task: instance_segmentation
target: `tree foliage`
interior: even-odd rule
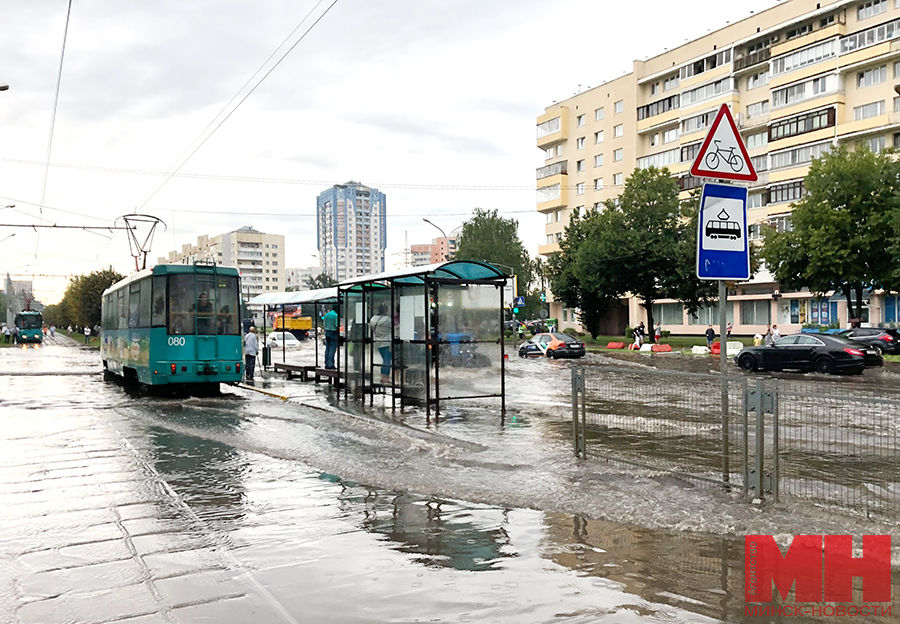
[[[767,227],[763,255],[776,280],[787,289],[809,288],[812,292],[822,294],[832,290],[842,293],[847,301],[849,317],[861,317],[864,290],[879,287],[895,290],[900,286],[900,267],[896,261],[900,246],[895,231],[900,222],[900,166],[889,152],[874,153],[862,144],[852,152],[841,146],[813,161],[804,183],[807,193],[795,206],[791,214],[792,230],[780,232]]]
[[[85,275],[77,276],[70,280],[63,297],[59,305],[61,316],[68,321],[79,325],[92,327],[99,324],[101,320],[101,298],[104,290],[125,277],[111,267]]]
[[[678,200],[679,188],[667,169],[635,169],[618,199],[605,202],[602,212],[592,211],[582,216],[575,212],[560,244],[561,251],[549,261],[554,295],[569,306],[581,308],[581,321],[593,336],[597,335],[602,317],[613,303],[629,293],[638,296],[647,314],[648,326],[653,326],[652,306],[660,298],[676,298],[692,313],[713,295],[711,283],[699,281],[695,275],[695,258],[698,204],[695,198],[683,204]]]
[[[306,278],[306,285],[308,289],[313,290],[327,288],[337,285],[337,280],[323,272],[316,276],[310,276]]]
[[[498,211],[475,208],[472,217],[463,224],[457,244],[456,260],[474,260],[495,263],[503,270],[511,269],[518,279],[518,295],[525,296],[534,285],[534,268],[530,257],[518,234],[518,221],[512,218],[508,219],[499,216]]]

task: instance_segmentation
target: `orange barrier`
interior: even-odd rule
[[[713,343],[711,349],[711,354],[715,355],[719,355],[721,352],[721,343],[718,341],[714,342]]]
[[[672,352],[672,347],[668,344],[661,344],[657,345],[655,344],[651,346],[651,351],[656,352]]]
[[[624,342],[609,342],[606,348],[611,349],[624,349],[625,347]]]

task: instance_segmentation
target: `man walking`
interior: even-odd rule
[[[85,325],[83,329],[84,329],[85,343],[86,345],[90,343],[91,334],[91,330],[90,326],[86,325]]]
[[[330,370],[335,370],[335,355],[337,350],[339,335],[339,330],[338,315],[333,306],[325,315],[323,320],[323,324],[325,332],[325,369]]]
[[[251,326],[244,338],[245,370],[245,380],[252,384],[254,380],[255,366],[256,358],[258,354],[258,340],[256,334],[256,330],[255,326]]]

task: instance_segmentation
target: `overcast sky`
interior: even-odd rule
[[[154,238],[151,261],[203,234],[216,235],[246,225],[285,236],[288,267],[316,265],[315,196],[332,184],[357,180],[387,193],[389,267],[402,262],[405,243],[427,243],[440,233],[421,219],[427,217],[449,232],[464,222],[474,207],[493,209],[518,220],[520,236],[533,255],[543,238],[543,217],[535,212],[534,171],[544,160],[535,143],[535,119],[552,102],[631,71],[633,59],[652,56],[774,4],[773,0],[726,3],[710,0],[621,2],[570,0],[339,0],[326,12],[333,0],[242,0],[73,0],[48,167],[45,167],[68,0],[6,0],[0,4],[4,27],[0,45],[0,82],[11,87],[0,95],[0,205],[16,204],[14,209],[0,209],[0,224],[113,225],[117,216],[136,211],[161,217],[168,227]],[[0,270],[25,278],[34,275],[36,296],[46,303],[57,302],[70,276],[111,265],[124,274],[134,269],[125,234],[0,227],[0,255]],[[163,176],[205,137],[206,141],[168,183]],[[254,72],[271,72],[238,108],[234,107],[260,79]],[[222,111],[231,116],[210,135],[207,128],[218,123]],[[274,68],[276,61],[296,42],[296,47]],[[321,16],[320,20],[298,44],[299,37]]]

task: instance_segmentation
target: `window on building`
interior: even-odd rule
[[[637,109],[638,120],[645,119],[654,116],[679,108],[680,104],[680,96],[676,94],[641,107]]]
[[[882,42],[900,37],[900,19],[896,19],[891,21],[844,37],[840,40],[841,44],[841,53],[843,54],[874,45]]]
[[[873,152],[877,153],[886,148],[886,140],[885,136],[876,137],[870,138],[865,141],[866,146]]]
[[[800,199],[805,195],[805,191],[802,180],[797,180],[790,182],[772,185],[768,190],[767,204],[795,201]]]
[[[731,49],[727,49],[719,52],[703,59],[697,60],[681,67],[679,71],[680,79],[683,80],[692,76],[708,71],[731,61]]]
[[[599,167],[603,166],[604,162],[604,156],[603,154],[599,154],[594,156],[594,167]]]
[[[576,121],[578,127],[583,126],[585,125],[586,121],[586,116],[583,114],[577,116]]]
[[[893,77],[896,78],[900,77],[900,61],[895,61],[893,65]]]
[[[885,82],[887,79],[887,65],[881,65],[883,66],[868,69],[857,73],[857,87],[862,88]]]
[[[624,152],[623,148],[619,148],[613,151],[613,161],[616,162],[622,161],[624,156]]]
[[[680,148],[675,148],[648,156],[639,158],[637,162],[637,168],[644,169],[653,166],[658,168],[662,168],[675,163],[680,162]]]
[[[873,102],[853,108],[854,121],[880,116],[885,113],[885,100],[880,100],[882,101]]]
[[[896,149],[900,149],[900,133],[894,133],[893,136],[893,147]]]
[[[686,106],[707,100],[732,90],[732,77],[726,77],[714,82],[685,91],[681,95],[681,104]]]
[[[585,191],[585,186],[583,182],[576,184],[576,194],[579,195],[583,195]]]
[[[624,102],[623,100],[619,100],[614,103],[614,114],[619,114],[623,112],[624,110]]]
[[[762,299],[760,300],[746,300],[740,302],[740,311],[741,323],[747,325],[768,325],[771,321],[771,299]]]
[[[576,170],[577,172],[581,172],[585,170],[585,160],[578,160],[576,163]]]
[[[806,23],[789,30],[786,33],[786,39],[789,40],[796,38],[811,32],[812,28],[812,23]]]
[[[834,14],[825,17],[820,19],[819,28],[825,28],[833,24],[835,20]]]
[[[693,162],[699,152],[702,142],[687,145],[680,147],[681,151],[680,158],[681,162]]]
[[[777,108],[812,98],[827,93],[836,91],[838,82],[836,74],[828,74],[830,75],[817,77],[809,80],[778,89],[772,91],[772,106]]]
[[[747,149],[751,149],[761,147],[766,145],[768,141],[768,134],[767,130],[762,132],[748,135],[745,142]]]
[[[595,191],[599,191],[603,189],[603,178],[596,178],[598,179],[594,179],[594,189]]]
[[[653,317],[661,322],[663,326],[680,325],[684,325],[684,309],[682,304],[678,303],[665,303],[652,305]]]
[[[652,96],[658,94],[660,90],[660,84],[659,82],[655,82],[650,85],[650,95]]]
[[[555,184],[537,189],[537,203],[543,203],[548,201],[557,200],[561,197],[561,191],[560,184]]]
[[[654,133],[649,136],[649,142],[651,147],[655,146],[658,144],[659,140],[659,133]]]
[[[671,75],[663,80],[663,90],[668,91],[676,89],[680,86],[680,81],[679,74],[675,74]]]
[[[579,149],[583,149],[585,146],[585,139],[584,137],[580,137],[576,139],[576,148]]]
[[[765,153],[761,155],[750,158],[753,167],[756,172],[762,172],[768,170],[768,157]]]
[[[618,125],[614,126],[614,138],[618,138],[623,136],[624,132],[624,127],[623,123]]]
[[[806,145],[778,152],[774,152],[770,155],[773,169],[798,166],[810,163],[813,159],[818,158],[832,149],[829,141],[810,145]]]
[[[767,70],[750,75],[747,79],[747,90],[749,90],[763,86],[768,84],[769,80],[769,73],[768,68]]]
[[[885,12],[887,11],[887,0],[870,0],[857,6],[857,16],[858,20],[863,20]]]
[[[681,123],[681,134],[683,135],[698,131],[710,125],[714,118],[716,112],[712,111],[684,119]]]
[[[623,186],[624,182],[624,174],[622,173],[615,173],[617,174],[613,174],[613,185],[617,187]]]
[[[595,144],[603,143],[604,139],[604,131],[599,131],[594,133],[594,138]]]
[[[678,127],[670,129],[663,132],[663,143],[668,143],[673,142],[678,140],[679,136]]]
[[[688,315],[688,324],[693,325],[710,325],[719,326],[719,311],[718,304],[711,304],[713,305],[704,306],[698,309],[696,313]],[[726,304],[726,322],[734,322],[733,305]]]
[[[826,109],[804,114],[773,122],[769,127],[769,140],[770,142],[834,126],[836,117],[834,108]]]
[[[595,112],[595,121],[599,121],[604,119],[605,115],[604,114],[604,109],[605,108],[602,107],[595,109],[594,114]]]
[[[545,159],[550,159],[554,157],[555,155],[555,149],[552,145],[551,147],[545,149]]]
[[[746,113],[747,111],[747,117],[750,118],[761,116],[767,114],[769,110],[769,100],[765,100],[747,106]]]
[[[759,192],[761,193],[752,193],[748,194],[747,207],[748,209],[759,208],[765,205],[765,193]]]
[[[835,57],[837,53],[837,44],[836,40],[830,40],[797,50],[785,55],[772,60],[770,65],[770,69],[773,76],[779,75]]]
[[[560,131],[561,127],[560,123],[562,118],[557,117],[537,125],[537,137],[538,139]]]
[[[777,232],[785,232],[792,231],[792,221],[790,215],[777,215],[769,218],[768,223],[769,226],[774,228]]]

